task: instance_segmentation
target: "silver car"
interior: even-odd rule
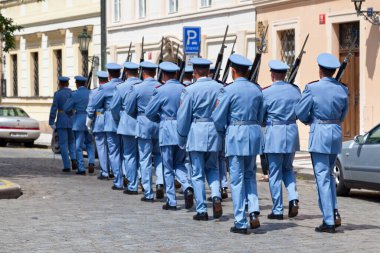
[[[9,106],[0,106],[0,146],[6,146],[8,142],[22,142],[27,147],[32,147],[35,140],[39,138],[40,134],[39,122],[29,117],[29,115],[22,109],[17,107]]]
[[[337,190],[337,195],[342,196],[347,196],[351,188],[360,188],[380,191],[380,124],[379,124],[364,135],[358,135],[352,140],[343,143],[342,153],[338,155],[336,166],[334,169],[334,173],[336,178]]]

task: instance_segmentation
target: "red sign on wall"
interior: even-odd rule
[[[326,18],[325,14],[320,14],[319,17],[319,24],[325,24],[326,20]]]

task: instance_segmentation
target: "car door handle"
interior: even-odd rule
[[[346,156],[349,156],[349,153],[345,153]]]

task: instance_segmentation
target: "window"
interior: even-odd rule
[[[113,0],[113,22],[119,22],[120,20],[121,15],[120,0]]]
[[[4,107],[0,108],[0,116],[5,117],[29,117],[29,116],[23,109],[16,107]]]
[[[146,15],[146,0],[139,0],[139,16],[140,18],[144,18]]]
[[[6,97],[7,96],[6,87],[6,79],[4,77],[4,72],[3,70],[1,73],[1,95],[2,97]],[[6,69],[6,58],[4,55],[2,63],[0,63],[1,64],[3,65],[2,68],[4,70]]]
[[[372,130],[369,134],[366,140],[366,144],[380,144],[380,127],[375,128],[373,131]]]
[[[207,7],[211,6],[212,2],[212,0],[201,0],[201,7]]]
[[[53,76],[55,79],[53,80],[58,80],[58,77],[61,76],[62,76],[62,50],[60,49],[58,49],[53,51],[54,56],[53,61],[53,69],[52,67],[53,72]],[[57,90],[57,83],[55,82],[53,82],[53,89],[54,91]]]
[[[354,50],[359,50],[359,40],[360,42],[359,33],[359,22],[353,22],[349,23],[344,23],[339,25],[339,34],[340,50],[347,50],[347,52],[351,48]]]
[[[18,96],[18,70],[17,65],[18,67],[17,55],[15,54],[13,55],[11,55],[11,76],[13,91],[13,96]]]
[[[173,13],[178,12],[178,0],[169,0],[169,13]]]
[[[286,63],[291,67],[294,63],[295,57],[295,31],[294,29],[290,29],[288,30],[284,30],[279,32],[279,36],[281,45],[281,49],[280,53],[281,57],[281,60]]]
[[[39,53],[36,52],[32,53],[32,80],[34,93],[32,94],[35,96],[39,96],[39,63],[38,54]]]

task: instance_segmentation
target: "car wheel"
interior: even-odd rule
[[[346,187],[346,185],[344,183],[344,179],[343,175],[342,166],[339,160],[337,160],[333,171],[335,178],[336,187],[336,191],[338,196],[346,196],[349,194],[350,190],[350,188]]]
[[[24,145],[26,147],[33,147],[34,143],[34,141],[30,141],[32,142],[25,142]]]
[[[4,140],[0,140],[0,145],[1,147],[5,147],[7,144],[8,143]]]

